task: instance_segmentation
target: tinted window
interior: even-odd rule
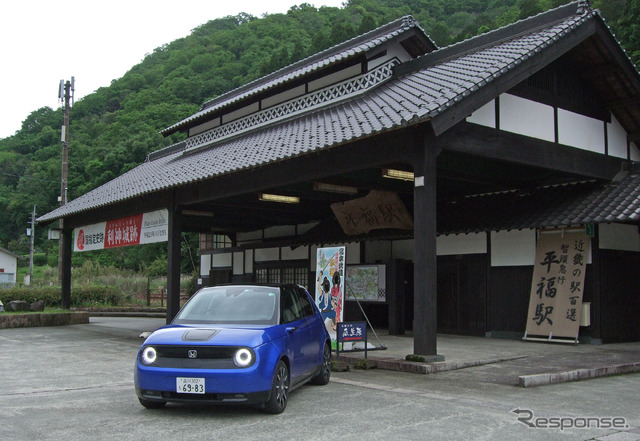
[[[250,286],[229,286],[227,287],[219,287],[207,288],[200,291],[189,301],[176,317],[173,323],[181,324],[200,323],[219,323],[224,324],[228,323],[249,324],[275,324],[277,317],[278,288]]]
[[[283,288],[281,292],[281,323],[288,323],[302,318],[301,310],[300,310],[298,298],[296,292],[293,288]]]
[[[298,298],[298,301],[302,316],[306,317],[313,316],[315,312],[314,308],[311,303],[309,297],[306,292],[300,289],[296,289],[296,293]]]

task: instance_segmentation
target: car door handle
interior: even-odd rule
[[[296,331],[297,331],[298,328],[296,327],[287,327],[286,330],[288,333],[292,333]]]

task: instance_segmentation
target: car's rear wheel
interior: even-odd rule
[[[163,408],[166,404],[166,402],[160,401],[152,401],[141,398],[138,398],[141,405],[148,409],[158,409]]]
[[[281,359],[277,364],[272,386],[271,394],[269,400],[265,404],[265,412],[272,414],[279,414],[283,412],[287,405],[290,380],[287,366]]]
[[[331,374],[331,349],[329,345],[325,343],[323,353],[323,357],[322,364],[320,368],[320,372],[312,378],[311,383],[318,385],[325,385],[329,383]]]

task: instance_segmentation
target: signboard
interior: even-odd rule
[[[347,279],[346,300],[351,301],[355,301],[386,302],[386,269],[385,265],[349,265],[346,270]]]
[[[167,241],[168,237],[168,210],[165,209],[99,223],[85,226],[74,229],[74,251],[88,251]]]
[[[338,331],[338,342],[361,341],[366,341],[366,322],[342,322],[338,324],[339,333]]]
[[[534,336],[543,336],[550,341],[554,338],[561,338],[577,340],[579,331],[582,307],[582,301],[587,260],[590,254],[590,238],[583,232],[555,232],[540,234],[537,245],[527,322],[525,339],[530,339]]]
[[[413,230],[413,220],[397,193],[385,191],[372,190],[367,196],[344,202],[331,204],[332,209],[345,234],[352,235],[363,234],[375,229],[382,229],[387,228]]]
[[[343,320],[344,281],[346,262],[346,247],[317,248],[315,301],[321,314],[328,332],[331,337],[334,349],[336,344],[337,334],[337,324]]]
[[[364,342],[364,346],[365,358],[367,358],[367,328],[365,322],[342,322],[338,324],[338,341],[336,347],[337,356],[339,359],[340,347],[340,343],[344,344],[345,342],[352,343],[362,341]],[[346,351],[347,352],[354,351],[354,349]]]

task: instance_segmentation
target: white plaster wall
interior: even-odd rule
[[[189,136],[193,136],[197,134],[202,133],[208,130],[218,127],[220,124],[220,119],[218,118],[214,118],[216,119],[211,120],[199,125],[189,129]]]
[[[550,106],[507,94],[504,94],[499,97],[500,103],[500,129],[506,131],[544,140],[552,142],[555,142],[554,117],[554,109]]]
[[[202,255],[200,259],[200,275],[209,277],[209,273],[211,268],[211,255],[207,254],[208,255]]]
[[[269,97],[262,100],[262,108],[265,109],[272,106],[292,99],[302,95],[305,93],[305,85],[301,85],[294,88],[285,91],[275,95]]]
[[[256,102],[249,105],[229,113],[222,116],[222,123],[224,124],[256,112],[259,110],[259,104],[260,103]]]
[[[254,260],[257,262],[270,261],[275,261],[279,260],[279,248],[268,248],[264,249],[254,249],[255,256]]]
[[[536,230],[518,230],[494,232],[490,232],[491,250],[491,266],[521,266],[534,265],[536,249]]]
[[[408,61],[412,58],[410,54],[401,46],[395,43],[386,46],[387,54],[369,61],[367,67],[369,71],[380,65],[385,63],[390,60],[394,58],[398,58],[402,62]],[[380,53],[377,50],[376,53]]]
[[[640,161],[640,150],[638,147],[635,143],[631,143],[630,146],[630,159],[634,161]]]
[[[342,81],[347,79],[358,75],[362,73],[362,66],[359,64],[354,65],[334,73],[310,82],[308,84],[308,88],[309,92],[311,92],[322,88]]]
[[[245,274],[252,274],[253,272],[253,262],[254,250],[246,250],[245,253],[245,258],[244,263],[245,267],[244,270]]]
[[[240,275],[244,274],[244,262],[243,258],[244,256],[244,252],[240,251],[241,252],[234,252],[233,255],[233,274],[236,275]]]
[[[475,233],[473,234],[463,234],[442,236],[438,236],[436,243],[438,256],[445,255],[479,254],[487,253],[487,240],[486,233]]]
[[[612,114],[611,118],[612,122],[607,124],[608,150],[609,155],[621,158],[627,158],[627,134],[616,118]]]
[[[602,249],[606,249],[630,251],[640,252],[640,234],[637,226],[633,225],[617,224],[599,224],[599,247]]]
[[[232,266],[232,253],[223,253],[219,254],[212,254],[212,268],[227,268]]]
[[[605,154],[604,124],[602,121],[562,109],[558,109],[558,142],[562,144],[598,153]]]
[[[495,100],[493,100],[486,104],[474,112],[468,117],[466,119],[467,122],[493,128],[496,128],[496,119],[495,104]]]
[[[239,233],[238,232],[236,237],[238,243],[244,243],[261,240],[262,238],[262,230],[257,230],[252,232]]]
[[[281,251],[282,260],[294,260],[307,259],[309,250],[307,246],[301,246],[294,249],[290,247],[283,247]]]

